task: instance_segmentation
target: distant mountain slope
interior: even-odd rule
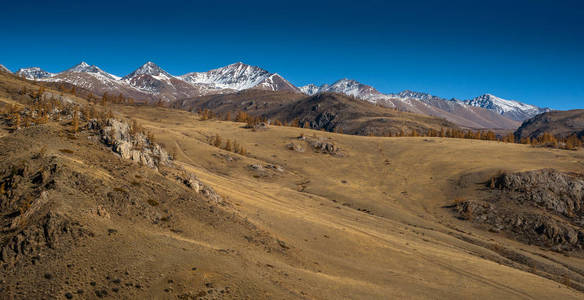
[[[256,66],[251,66],[240,62],[206,72],[194,72],[179,76],[172,75],[161,68],[153,62],[148,62],[141,66],[131,73],[123,77],[119,77],[104,71],[96,66],[83,62],[60,73],[52,74],[37,67],[21,69],[16,74],[32,80],[69,83],[88,90],[99,95],[106,93],[120,94],[140,100],[151,101],[161,100],[170,102],[179,99],[214,94],[232,93],[238,91],[251,88],[275,91],[285,90],[297,93],[301,93],[299,89],[278,74],[269,72]]]
[[[273,91],[254,89],[248,89],[236,93],[217,95],[210,95],[188,99],[182,99],[171,104],[173,108],[178,108],[193,111],[200,109],[209,109],[224,116],[229,111],[234,118],[236,111],[242,111],[254,116],[264,116],[273,120],[279,120],[287,123],[297,120],[303,125],[307,121],[313,129],[324,129],[330,131],[341,130],[346,133],[364,135],[370,134],[383,135],[390,133],[397,134],[400,130],[409,131],[415,129],[422,133],[429,129],[452,128],[457,126],[452,123],[440,118],[420,114],[397,111],[393,109],[378,106],[367,101],[337,93],[320,93],[312,96],[308,96],[290,91]]]
[[[171,75],[153,62],[147,62],[133,72],[123,77],[120,81],[127,85],[143,93],[151,94],[155,97],[165,100],[171,101],[173,100],[201,95],[202,91],[200,87],[197,87],[178,78]]]
[[[449,100],[426,93],[406,90],[399,93],[389,94],[383,94],[371,86],[363,84],[357,81],[344,78],[337,81],[331,85],[325,84],[319,87],[313,84],[300,87],[301,92],[310,95],[326,92],[336,92],[366,100],[377,104],[402,110],[445,118],[462,126],[476,128],[490,128],[513,129],[519,127],[519,122],[547,110],[515,101],[502,99],[489,94],[484,95],[471,100],[462,101],[454,99]]]
[[[21,77],[23,77],[32,80],[36,80],[49,78],[54,76],[54,74],[45,71],[38,67],[31,67],[29,68],[22,68],[18,70],[15,74]]]
[[[288,81],[278,74],[274,73],[269,76],[261,82],[252,88],[254,88],[274,91],[288,91],[293,92],[300,93],[300,90]]]
[[[70,71],[64,71],[50,78],[45,79],[42,81],[58,84],[64,83],[76,86],[91,92],[97,95],[102,95],[106,93],[111,94],[120,94],[137,99],[149,100],[150,99],[149,95],[141,92],[125,84],[119,80],[113,75],[102,71],[100,68],[84,71],[77,69]]]
[[[196,72],[188,73],[179,77],[187,82],[195,84],[206,84],[217,89],[226,89],[241,90],[251,88],[261,83],[271,75],[269,72],[258,67],[248,65],[241,62],[238,62],[221,68],[215,69],[205,72]]]
[[[304,86],[300,88],[303,92],[309,95],[326,92],[336,92],[368,101],[383,106],[398,109],[396,110],[405,111],[443,118],[464,127],[477,128],[489,128],[514,129],[519,126],[519,122],[502,116],[496,112],[484,108],[468,105],[462,101],[445,99],[425,93],[406,90],[396,94],[383,94],[372,87],[349,79],[342,79],[330,85],[325,84],[319,87],[312,85]]]
[[[432,116],[437,116],[448,120],[464,127],[477,128],[515,129],[519,126],[519,122],[507,118],[495,112],[482,108],[469,106],[457,100],[447,100],[436,97],[409,98],[403,97],[389,99],[393,105],[401,109]]]
[[[198,84],[207,85],[213,89],[219,89],[242,90],[253,88],[257,88],[274,91],[285,90],[300,92],[296,87],[278,74],[269,72],[261,68],[245,64],[241,62],[239,62],[220,68],[211,70],[207,72],[195,72],[186,74],[178,77],[188,82],[196,85]]]
[[[259,89],[248,89],[232,93],[207,95],[203,96],[186,99],[181,99],[169,104],[174,108],[192,111],[196,111],[199,109],[209,109],[219,114],[233,113],[239,111],[244,111],[253,115],[262,115],[274,110],[281,108],[289,103],[294,102],[307,97],[306,95],[288,91],[274,91]]]
[[[546,108],[542,108],[512,100],[506,100],[490,94],[485,94],[473,99],[464,101],[467,104],[473,106],[480,107],[494,111],[513,120],[522,121],[544,112],[551,111]]]
[[[454,124],[441,118],[406,112],[402,112],[378,106],[374,104],[338,93],[320,93],[292,103],[274,110],[267,114],[268,117],[285,121],[299,120],[301,124],[308,122],[311,128],[332,131],[341,130],[346,133],[363,135],[372,134],[378,135],[397,134],[402,130],[407,131],[416,130],[420,132],[425,132],[430,129],[451,128],[458,127]]]
[[[584,109],[577,109],[579,110],[559,111],[552,111],[543,113],[525,121],[517,130],[515,133],[516,138],[522,138],[527,137],[536,138],[546,132],[550,133],[556,136],[566,137],[576,133],[579,136],[584,136]]]
[[[139,101],[154,102],[159,101],[172,102],[182,99],[190,99],[207,95],[236,93],[243,90],[254,89],[270,91],[284,91],[312,96],[321,93],[338,93],[368,101],[377,105],[402,111],[428,115],[446,119],[461,126],[469,128],[516,129],[523,120],[549,110],[512,100],[507,100],[488,94],[469,100],[446,99],[425,93],[407,90],[393,94],[383,94],[373,87],[350,79],[344,78],[333,83],[319,86],[311,84],[298,88],[279,74],[269,72],[259,67],[249,65],[239,62],[204,72],[192,72],[179,76],[175,76],[167,72],[153,62],[147,62],[128,75],[121,77],[108,73],[96,66],[83,62],[60,73],[49,73],[37,67],[21,69],[16,72],[17,75],[33,80],[72,84],[98,95],[106,93],[123,95]]]

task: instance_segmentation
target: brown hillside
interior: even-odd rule
[[[566,137],[572,135],[584,136],[584,110],[580,109],[581,110],[555,111],[547,112],[536,116],[526,121],[519,127],[515,133],[516,138],[522,138],[527,137],[536,138],[547,132],[555,136]]]
[[[402,130],[410,133],[413,129],[423,133],[429,129],[452,128],[457,126],[443,119],[412,113],[400,112],[337,93],[328,93],[306,96],[297,93],[285,92],[274,92],[255,90],[246,90],[235,94],[213,95],[179,101],[172,105],[172,107],[196,111],[200,109],[209,109],[221,115],[243,111],[253,116],[259,116],[266,117],[272,121],[278,120],[289,123],[297,120],[302,127],[308,121],[312,129],[323,129],[329,131],[336,131],[341,130],[345,133],[363,135],[372,134],[376,135],[397,134]]]
[[[273,125],[261,130],[246,129],[245,123],[205,120],[190,112],[162,107],[109,105],[118,122],[100,115],[92,120],[72,116],[70,107],[87,101],[64,93],[69,109],[53,111],[47,123],[14,129],[14,113],[1,113],[0,165],[0,296],[10,299],[93,299],[106,297],[128,299],[469,299],[581,299],[584,285],[581,210],[583,150],[568,151],[481,140],[450,139],[431,137],[368,137]],[[21,105],[23,117],[37,104],[2,90],[18,90],[31,82],[5,80],[0,91],[0,103]],[[339,105],[350,111],[352,103],[322,101],[317,109]],[[170,161],[159,148],[160,144],[173,155]],[[247,149],[236,154],[234,144]],[[146,152],[156,163],[142,156]]]

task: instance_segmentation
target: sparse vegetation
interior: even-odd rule
[[[88,244],[82,238],[49,240],[57,245],[49,250],[61,255],[59,242],[71,248],[64,249],[85,260],[70,267],[76,272],[82,268],[92,276],[103,269],[111,273],[98,273],[102,280],[83,278],[83,282],[76,282],[74,277],[71,286],[84,285],[92,291],[98,289],[101,296],[108,285],[120,289],[114,292],[127,297],[116,278],[123,277],[121,282],[131,281],[141,288],[131,287],[132,296],[142,297],[147,290],[139,276],[145,276],[148,282],[171,282],[176,277],[159,279],[159,274],[166,273],[155,268],[154,279],[147,277],[151,270],[140,269],[141,263],[135,263],[129,274],[117,273],[117,260],[110,264],[106,261],[103,268],[90,269],[84,263],[97,264],[104,260],[88,254],[92,245],[105,243],[132,263],[155,256],[165,265],[170,262],[164,257],[177,256],[187,262],[189,272],[199,263],[198,249],[185,240],[203,240],[218,251],[204,251],[204,258],[212,262],[218,256],[221,261],[229,251],[240,251],[241,240],[246,253],[259,257],[269,251],[278,254],[272,257],[269,265],[246,264],[241,268],[236,254],[229,266],[245,270],[258,267],[248,274],[272,274],[291,254],[308,262],[320,261],[309,268],[329,273],[328,265],[343,271],[347,264],[337,264],[335,256],[325,265],[318,259],[323,259],[322,241],[335,247],[329,247],[327,254],[347,256],[347,260],[356,262],[367,277],[375,278],[378,268],[394,269],[400,273],[407,260],[384,260],[382,258],[397,255],[397,257],[432,259],[463,269],[470,260],[476,268],[490,268],[485,274],[497,274],[497,276],[485,275],[489,281],[519,280],[526,277],[520,271],[510,275],[511,266],[520,269],[527,264],[513,251],[544,260],[526,251],[538,251],[550,258],[545,263],[550,264],[537,272],[555,278],[542,279],[534,276],[528,278],[535,288],[558,286],[548,279],[565,280],[553,270],[565,272],[565,266],[554,262],[560,255],[567,266],[573,258],[570,253],[543,252],[544,250],[525,244],[525,251],[508,245],[508,236],[488,233],[494,243],[501,246],[470,245],[476,240],[487,240],[478,229],[447,221],[446,212],[437,208],[451,203],[450,195],[461,195],[460,190],[450,190],[450,179],[462,172],[505,167],[521,160],[521,168],[534,168],[544,163],[568,169],[576,166],[569,162],[578,158],[578,153],[563,152],[560,159],[555,151],[544,151],[526,145],[539,145],[539,139],[516,139],[513,135],[498,137],[495,133],[435,130],[404,126],[401,131],[387,132],[381,135],[476,139],[525,144],[525,147],[504,147],[496,144],[441,140],[441,143],[425,143],[429,148],[419,149],[419,144],[406,139],[377,139],[322,134],[314,131],[277,128],[255,134],[235,127],[265,122],[275,126],[303,125],[313,120],[301,119],[288,123],[279,120],[254,119],[249,123],[245,113],[241,125],[210,122],[193,122],[187,127],[181,127],[199,116],[164,109],[156,110],[150,107],[125,107],[108,102],[103,106],[93,99],[89,105],[56,104],[61,108],[55,110],[32,105],[39,100],[18,106],[22,129],[46,122],[50,124],[20,131],[7,139],[7,148],[17,141],[31,146],[23,147],[32,159],[19,188],[28,186],[34,177],[35,187],[44,188],[57,175],[57,189],[50,190],[51,204],[62,204],[69,209],[67,223],[43,227],[43,223],[31,223],[40,228],[38,232],[25,236],[24,247],[30,238],[45,237],[44,228],[66,228],[58,234],[70,234],[70,227],[62,227],[79,221],[91,231]],[[129,120],[129,133],[136,138],[142,133],[147,140],[154,140],[155,126],[166,126],[164,132],[173,132],[167,136],[156,136],[159,141],[172,145],[176,138],[185,138],[177,143],[186,154],[209,149],[209,143],[221,159],[233,159],[231,164],[196,156],[180,155],[181,163],[197,165],[201,178],[228,194],[226,206],[200,200],[194,190],[207,191],[186,175],[175,176],[167,167],[161,167],[159,172],[128,163],[111,156],[104,160],[93,151],[103,151],[103,146],[96,147],[93,134],[87,125],[107,121],[107,116],[118,110]],[[4,202],[11,193],[21,198],[5,215],[9,227],[14,217],[34,213],[36,197],[20,196],[4,177],[0,179],[0,198]],[[283,145],[291,140],[310,148],[335,149],[340,144],[348,155],[342,159],[308,153],[305,156],[290,152]],[[331,221],[350,225],[365,233],[391,232],[391,242],[378,238],[368,251],[360,251],[358,246],[371,241],[371,235],[354,232],[349,236]],[[254,159],[269,172],[278,174],[277,181],[242,169],[250,160],[231,153],[246,155],[244,146],[252,146]],[[557,148],[576,149],[581,142],[576,135],[563,140],[556,136]],[[259,229],[243,218],[257,207],[263,223]],[[512,263],[505,266],[505,273],[498,264],[487,262],[494,259],[491,250],[496,250]],[[32,269],[44,267],[46,261],[54,257],[42,252],[41,260],[22,255],[27,261],[33,261]],[[439,283],[449,284],[451,276],[440,278],[422,273],[416,288],[423,287],[426,280],[444,280]],[[400,213],[401,207],[408,207],[409,222],[394,222],[392,216]],[[480,207],[470,207],[462,217],[473,221],[480,217]],[[481,177],[479,190],[497,186],[495,178]],[[47,131],[55,134],[47,141],[48,149],[40,147],[35,135],[46,137]],[[6,130],[13,125],[11,107],[4,106]],[[234,121],[239,115],[207,113],[215,119]],[[462,194],[453,204],[460,205],[474,200],[474,194]],[[75,113],[82,129],[76,136],[70,134]],[[424,267],[457,277],[459,274],[432,264]],[[294,279],[306,272],[301,266],[287,270]],[[27,88],[22,96],[39,97],[38,89]],[[554,145],[551,133],[541,138],[541,145]],[[193,132],[211,133],[202,145]],[[265,163],[285,165],[288,171],[280,173]],[[233,282],[246,282],[233,271],[233,282],[228,283],[235,289],[239,286]],[[527,294],[531,287],[524,288],[514,282],[505,283]],[[571,287],[578,288],[582,283],[566,274]],[[249,280],[261,286],[265,275],[250,278]],[[457,250],[460,245],[473,248],[472,254]],[[149,133],[133,117],[148,122]],[[21,157],[13,148],[6,152],[10,157]],[[122,240],[139,228],[139,233],[130,240]],[[120,129],[113,129],[103,135],[119,135]],[[304,296],[326,298],[329,294],[308,294]],[[43,278],[62,279],[60,272]],[[74,154],[76,160],[52,153]],[[363,134],[380,137],[380,132],[368,131]],[[225,242],[232,238],[237,241],[225,249]],[[48,172],[54,163],[58,171],[54,175]],[[533,160],[522,160],[524,155],[533,155]],[[222,238],[219,242],[212,238],[218,232]],[[397,245],[409,251],[405,257]],[[427,149],[440,158],[428,157]],[[19,234],[21,227],[6,233]],[[319,281],[304,283],[320,287]],[[464,164],[473,159],[472,169]],[[435,212],[440,218],[425,217]],[[504,159],[497,150],[506,150]],[[357,211],[375,215],[355,215]],[[236,135],[230,130],[238,130],[244,134]],[[224,179],[213,181],[218,173]],[[332,130],[342,133],[341,125]],[[281,231],[283,225],[294,230]],[[455,147],[463,143],[465,151]],[[46,245],[46,240],[32,245]],[[18,247],[7,248],[7,254]],[[216,286],[223,284],[218,276]],[[40,163],[46,163],[46,168],[39,168]],[[566,288],[557,291],[575,292]],[[74,196],[69,191],[81,191]],[[279,274],[278,280],[288,280]],[[83,95],[81,88],[74,93]],[[408,236],[400,241],[401,234]]]
[[[512,132],[505,135],[497,135],[493,130],[475,130],[451,128],[440,128],[440,130],[431,129],[415,129],[401,128],[399,131],[394,133],[388,130],[384,133],[380,135],[375,131],[368,131],[366,135],[370,136],[385,137],[437,137],[446,138],[469,139],[501,142],[506,143],[516,143],[537,146],[549,147],[570,150],[575,150],[584,146],[584,136],[580,137],[573,135],[567,138],[555,137],[548,133],[545,133],[536,139],[524,138],[517,140]],[[277,119],[269,120],[265,117],[256,116],[252,116],[243,111],[238,111],[232,120],[230,111],[222,120],[246,123],[246,128],[250,128],[255,129],[258,124],[263,123],[279,126],[300,127],[307,129],[314,129],[323,130],[323,128],[312,128],[309,121],[305,120],[301,123],[298,119],[294,119],[288,124]],[[203,120],[208,120],[214,118],[222,119],[210,110],[206,109],[197,111]],[[344,134],[343,127],[337,126],[332,131],[339,134]]]

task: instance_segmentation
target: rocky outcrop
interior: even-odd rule
[[[562,173],[552,169],[545,169],[520,173],[504,174],[492,178],[488,185],[489,189],[488,196],[481,200],[474,200],[459,201],[453,205],[460,218],[478,224],[493,232],[503,232],[520,241],[545,247],[558,251],[582,250],[584,246],[584,180],[579,176]]]
[[[329,154],[335,156],[342,156],[342,154],[339,147],[335,145],[332,141],[329,141],[324,138],[306,138],[306,141],[315,152]]]
[[[139,132],[128,123],[111,118],[104,121],[92,120],[88,123],[88,129],[96,130],[102,142],[111,147],[113,151],[117,153],[124,159],[131,160],[142,164],[154,169],[157,169],[159,165],[167,165],[170,161],[170,156],[161,146],[153,142],[152,139],[142,132]]]
[[[304,152],[305,150],[303,146],[301,144],[297,143],[291,143],[286,146],[289,150],[290,150],[298,152]]]
[[[526,204],[544,209],[551,212],[570,218],[584,215],[584,180],[575,176],[562,173],[552,169],[541,170],[511,174],[503,174],[496,180],[495,187],[499,189],[510,193],[512,200],[520,204]]]
[[[152,139],[142,132],[138,132],[131,124],[111,118],[101,122],[92,119],[88,124],[88,128],[97,131],[100,139],[106,145],[111,147],[114,152],[120,155],[123,159],[132,160],[153,169],[157,169],[162,166],[169,166],[165,170],[168,176],[173,177],[196,193],[201,195],[213,203],[223,203],[223,198],[210,187],[202,183],[195,175],[172,163],[169,154],[159,145],[153,142]]]
[[[180,182],[190,189],[191,189],[196,193],[201,195],[211,202],[217,204],[224,204],[223,198],[211,187],[205,184],[198,179],[195,175],[184,170],[182,170],[174,174],[175,178]],[[177,167],[176,170],[182,169]]]
[[[18,162],[10,162],[2,161],[0,169],[0,210],[4,216],[0,220],[1,235],[0,240],[0,262],[12,264],[24,257],[33,258],[48,249],[66,248],[80,238],[91,235],[81,224],[62,214],[51,210],[54,206],[54,198],[50,195],[59,187],[58,178],[72,172],[61,168],[62,162],[60,158],[54,155],[46,156],[42,150],[38,154]]]
[[[317,129],[324,129],[327,131],[334,131],[338,123],[336,119],[335,119],[338,115],[333,112],[326,111],[317,115],[315,119],[313,121],[307,120],[301,120],[303,125],[304,121],[309,122],[310,126],[310,128]],[[317,111],[318,109],[318,105],[314,107],[313,106],[313,111]]]
[[[6,263],[13,262],[23,257],[34,257],[46,248],[55,249],[67,247],[72,243],[81,238],[87,236],[92,236],[91,232],[85,229],[77,222],[73,221],[62,215],[56,214],[51,212],[42,217],[40,221],[26,227],[17,233],[9,240],[3,244],[0,250],[0,260]]]
[[[327,154],[340,157],[344,155],[343,154],[338,146],[332,141],[328,138],[324,137],[317,137],[316,135],[309,137],[302,135],[297,139],[300,141],[290,143],[286,145],[287,149],[298,152],[304,152],[305,148],[312,149],[314,152]],[[303,144],[307,144],[306,148]]]

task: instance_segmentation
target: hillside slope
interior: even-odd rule
[[[322,93],[289,104],[271,111],[267,115],[268,117],[288,122],[298,120],[300,124],[309,123],[310,128],[331,131],[341,131],[345,133],[363,135],[376,135],[381,136],[390,134],[395,135],[399,134],[401,130],[408,132],[415,130],[419,132],[426,132],[430,129],[439,130],[443,128],[456,128],[454,124],[442,119],[414,113],[401,112],[372,104],[366,101],[359,100],[339,94],[331,93]]]
[[[580,109],[581,110],[557,111],[553,111],[544,113],[525,121],[515,132],[515,137],[520,138],[528,137],[535,138],[540,136],[547,132],[557,136],[566,137],[575,134],[579,136],[584,136],[584,110]]]
[[[78,133],[72,132],[72,115],[62,112],[47,123],[14,130],[14,120],[2,113],[0,128],[0,213],[0,260],[1,294],[11,298],[63,298],[250,299],[297,299],[478,298],[491,299],[527,298],[580,299],[584,288],[584,255],[579,247],[555,249],[543,243],[532,245],[514,237],[508,230],[489,230],[467,219],[474,214],[454,212],[452,207],[481,198],[489,189],[487,183],[504,172],[511,173],[549,168],[578,177],[584,163],[584,153],[478,140],[427,138],[391,138],[344,135],[301,128],[273,126],[259,130],[246,129],[244,123],[201,119],[191,112],[161,107],[109,105],[121,120],[132,119],[152,138],[129,149],[144,152],[154,141],[172,153],[172,161],[151,168],[130,158],[119,141],[132,132],[122,126],[107,130],[83,119]],[[12,77],[0,81],[0,104],[34,105],[34,99],[18,93],[24,85],[37,92],[33,83]],[[575,229],[583,210],[554,208],[569,214]],[[66,93],[61,97],[70,105],[88,103]],[[495,183],[495,197],[516,185]],[[229,150],[227,141],[247,148],[243,155]],[[539,238],[555,232],[536,230],[532,234]],[[532,213],[537,207],[523,208],[522,212]],[[102,120],[97,124],[119,124]],[[528,174],[509,178],[530,178]],[[555,180],[540,176],[549,184]]]
[[[350,297],[361,298],[384,298],[388,295],[399,295],[415,298],[447,298],[477,295],[488,298],[513,297],[542,297],[573,291],[562,286],[562,277],[555,270],[569,270],[570,286],[581,288],[584,278],[581,270],[584,264],[578,251],[557,253],[515,241],[503,233],[489,232],[457,218],[448,207],[458,199],[480,198],[484,182],[502,170],[511,172],[547,168],[555,168],[562,171],[578,172],[584,162],[584,153],[537,148],[521,145],[482,141],[430,138],[383,138],[343,135],[289,127],[273,127],[253,132],[234,122],[199,121],[187,113],[143,107],[132,114],[161,137],[161,141],[177,153],[177,159],[201,178],[213,183],[218,192],[229,196],[249,217],[290,245],[302,248],[302,254],[316,262],[316,274],[307,273],[303,281],[334,286],[334,290],[308,289],[303,291],[312,298]],[[246,157],[209,146],[205,141],[218,134],[223,138],[242,144],[249,152]],[[314,137],[335,145],[343,155],[326,155],[312,150],[309,141]],[[468,283],[456,289],[435,288],[454,284],[461,281]],[[289,150],[291,143],[301,146],[305,151]],[[551,280],[560,282],[541,289]],[[159,121],[173,119],[172,124]],[[297,139],[302,133],[307,140]]]
[[[416,130],[421,133],[431,129],[440,130],[440,128],[453,128],[457,126],[443,119],[419,114],[397,111],[338,93],[325,93],[309,96],[288,92],[274,92],[251,90],[245,90],[234,94],[214,95],[181,100],[175,103],[170,107],[195,111],[202,109],[209,109],[223,116],[229,112],[234,116],[236,112],[243,111],[254,116],[263,116],[273,121],[277,120],[288,123],[298,121],[302,127],[307,121],[311,128],[332,131],[341,131],[351,134],[367,135],[371,134],[378,135],[397,134],[402,130],[409,132]]]

